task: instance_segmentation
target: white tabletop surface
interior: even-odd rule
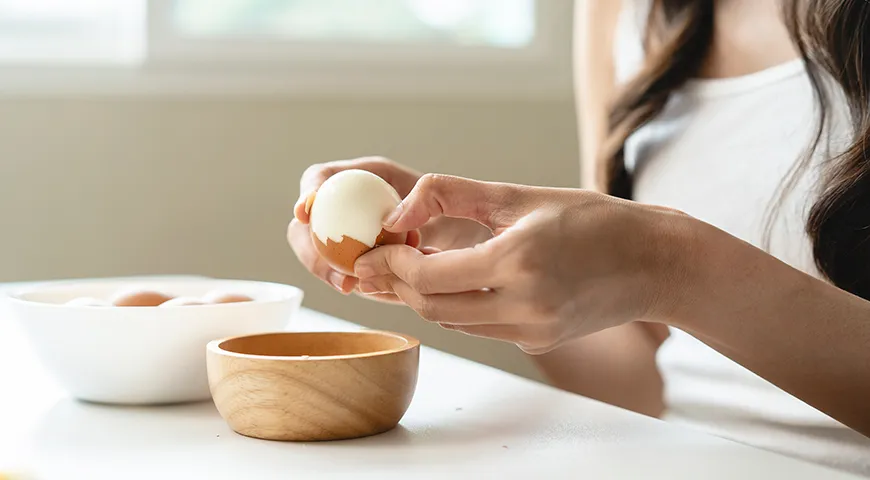
[[[211,403],[164,407],[131,408],[92,405],[72,400],[45,375],[9,313],[0,309],[0,474],[14,470],[34,479],[173,479],[177,478],[240,479],[329,478],[525,478],[770,479],[823,479],[855,478],[848,475],[689,430],[573,395],[425,347],[421,352],[419,382],[414,400],[398,428],[382,435],[358,440],[311,444],[271,442],[238,436],[226,426]],[[354,330],[359,326],[305,309],[290,322],[292,330]]]

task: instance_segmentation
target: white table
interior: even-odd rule
[[[211,403],[166,407],[133,408],[90,405],[72,400],[45,375],[8,313],[0,310],[0,474],[16,469],[35,479],[222,479],[335,478],[518,478],[768,479],[853,478],[847,475],[668,424],[564,392],[428,348],[422,349],[418,389],[410,408],[397,430],[373,437],[332,443],[300,444],[263,441],[236,435],[226,426]],[[358,326],[305,309],[291,324],[297,330],[354,330]]]

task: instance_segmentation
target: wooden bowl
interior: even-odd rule
[[[419,341],[411,337],[391,332],[363,331],[359,332],[279,333],[245,336],[213,341],[207,345],[207,370],[212,396],[219,412],[232,429],[241,435],[270,440],[293,441],[316,441],[349,439],[379,434],[394,428],[406,412],[416,388],[419,358]]]

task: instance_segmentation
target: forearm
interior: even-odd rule
[[[695,336],[720,352],[788,392],[850,427],[866,435],[870,434],[870,303],[793,268],[758,249],[705,225],[693,241],[689,257],[694,264],[686,267],[688,289],[668,322]]]
[[[604,402],[654,417],[660,416],[664,409],[663,396],[663,382],[655,363],[656,351],[667,334],[651,330],[660,325],[632,323],[599,332],[567,343],[554,351],[541,355],[532,355],[531,359],[553,386]]]

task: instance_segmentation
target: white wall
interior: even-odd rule
[[[26,98],[8,97],[0,100],[0,281],[153,273],[194,273],[225,277],[263,279],[297,284],[307,291],[306,305],[368,326],[397,330],[418,336],[424,343],[534,378],[535,372],[516,347],[450,333],[422,322],[410,311],[340,296],[310,278],[298,265],[283,237],[298,190],[298,175],[311,163],[371,154],[383,154],[421,169],[485,179],[558,186],[574,186],[579,178],[573,106],[567,94],[563,100],[462,102],[426,101],[410,102],[303,100],[282,97],[184,100],[154,97]]]

